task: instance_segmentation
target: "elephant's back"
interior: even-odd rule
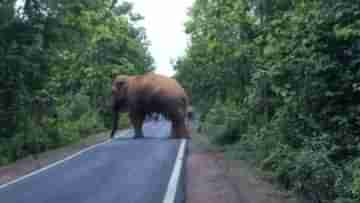
[[[185,94],[185,90],[183,88],[175,79],[167,77],[160,75],[153,74],[150,76],[151,78],[150,82],[151,80],[152,85],[157,86],[164,87],[168,87],[166,88],[173,90],[171,91],[182,93],[180,94]]]
[[[140,91],[140,89],[148,92],[152,92],[156,91],[163,94],[170,94],[167,96],[174,95],[185,95],[186,97],[186,93],[184,89],[175,79],[153,73],[150,73],[143,75],[136,78],[133,85],[137,87]]]
[[[136,78],[132,79],[131,90],[134,94],[133,93],[135,103],[140,103],[149,105],[153,108],[159,107],[160,109],[165,108],[170,104],[173,105],[179,105],[185,107],[188,103],[188,97],[185,91],[177,81],[171,78],[166,77],[161,75],[150,73],[152,74],[147,74],[140,76],[136,76]]]

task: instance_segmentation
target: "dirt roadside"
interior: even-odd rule
[[[0,185],[6,183],[24,175],[28,174],[33,171],[44,167],[59,160],[61,160],[75,153],[92,145],[106,141],[109,137],[108,131],[103,133],[99,133],[88,137],[74,144],[39,154],[35,160],[34,156],[29,156],[23,159],[19,160],[14,163],[0,168]]]
[[[224,157],[224,153],[210,145],[205,137],[197,134],[194,134],[189,146],[189,151],[187,160],[186,193],[186,203],[298,203],[302,202],[289,192],[282,191],[275,185],[271,183],[266,177],[262,175],[253,167],[245,161],[239,160],[233,160]]]

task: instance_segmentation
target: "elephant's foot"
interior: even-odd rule
[[[134,139],[140,139],[144,138],[144,135],[142,134],[135,134],[134,137]]]
[[[192,138],[188,135],[186,135],[181,138],[186,139],[190,140]]]
[[[183,138],[183,136],[179,136],[179,135],[174,134],[172,135],[168,138],[173,139],[179,139]]]
[[[173,139],[191,139],[191,137],[189,136],[171,136],[168,138]]]
[[[139,139],[144,138],[144,136],[143,132],[141,128],[135,128],[134,131],[134,139]]]
[[[185,128],[179,128],[175,130],[174,131],[171,135],[170,138],[173,139],[191,139],[190,136],[189,131]]]

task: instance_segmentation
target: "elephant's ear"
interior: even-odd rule
[[[122,75],[118,76],[117,76],[115,80],[115,85],[118,90],[122,89],[123,87],[127,85],[127,82],[128,76]]]
[[[122,80],[118,81],[117,80],[115,84],[117,89],[119,90],[123,88],[126,84],[126,81]]]

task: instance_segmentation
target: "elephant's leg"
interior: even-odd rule
[[[184,138],[188,139],[189,137],[189,131],[186,124],[184,116],[179,118],[175,119],[172,119],[172,138]]]
[[[181,111],[178,110],[178,107],[173,108],[175,109],[169,110],[169,112],[167,114],[171,122],[171,138],[176,139],[181,137],[180,122],[182,119]]]
[[[174,128],[175,126],[175,131],[177,139],[178,138],[184,138],[188,139],[189,137],[189,131],[185,122],[185,120],[181,120],[177,122],[176,121]]]
[[[130,116],[130,118],[134,128],[135,134],[134,138],[136,139],[137,138],[142,138],[144,137],[142,129],[143,124],[145,116],[144,114],[131,113]]]
[[[176,125],[174,121],[171,121],[171,129],[170,138],[174,138],[173,139],[177,138],[177,134],[175,130],[176,129]]]

